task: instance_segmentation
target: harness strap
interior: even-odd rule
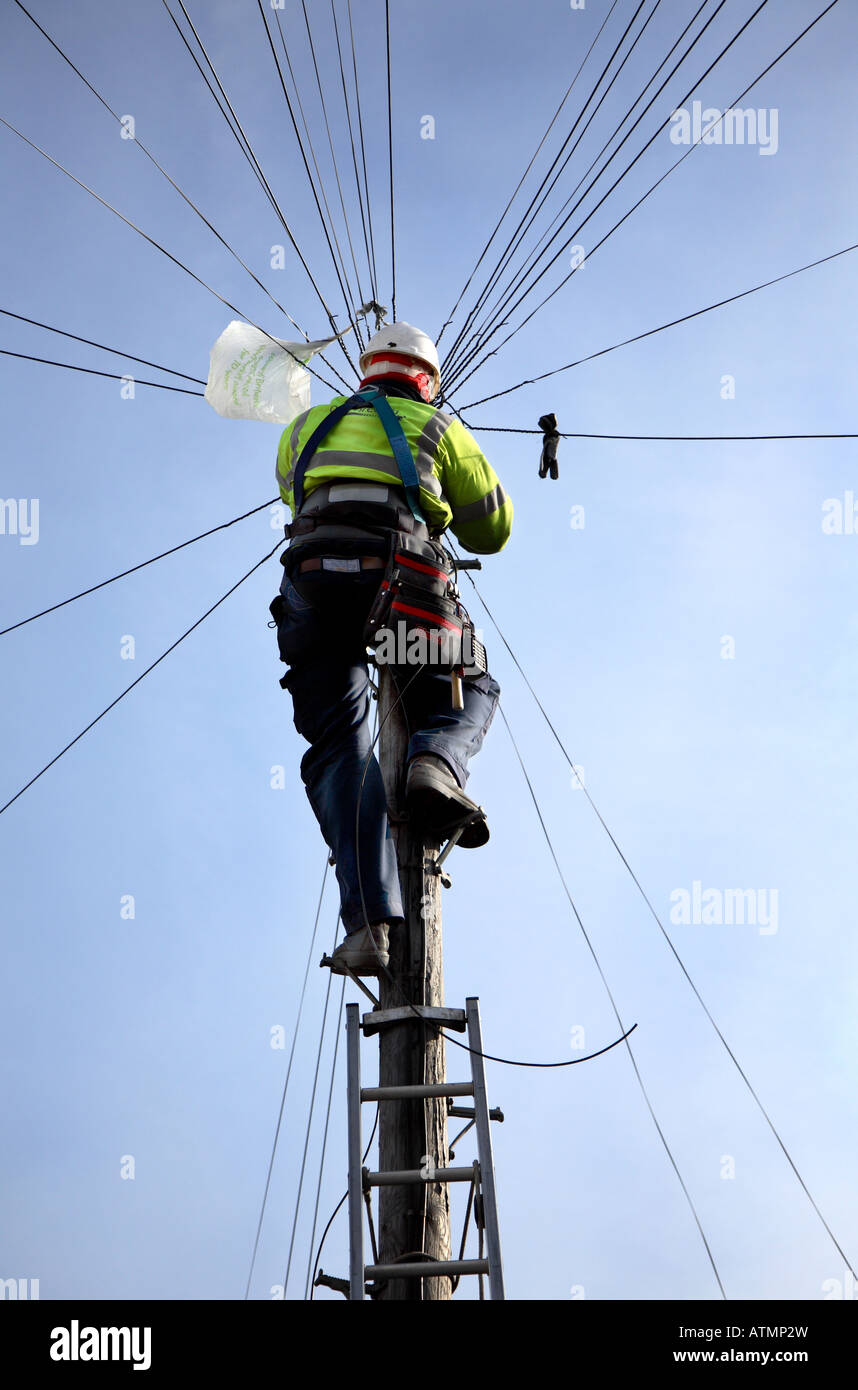
[[[370,404],[375,409],[392,449],[409,508],[416,521],[427,525],[419,503],[419,478],[413,455],[401,425],[387,399],[377,387],[367,387],[336,407],[321,421],[303,447],[294,468],[293,479],[293,492],[296,516],[302,507],[304,498],[304,477],[310,460],[324,438],[349,411]]]

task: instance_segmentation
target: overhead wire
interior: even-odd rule
[[[617,124],[609,137],[586,171],[565,203],[564,208],[568,205],[601,156],[617,135],[631,112],[645,94],[658,74],[670,58],[704,8],[710,0],[702,0],[701,4],[656,70],[655,74],[648,80],[641,93],[634,101]],[[716,8],[686,49],[648,105],[640,114],[637,120],[600,170],[592,182],[590,186],[573,207],[573,211],[602,176],[612,160],[619,151],[674,74],[693,50],[696,45],[702,38],[709,26],[713,22],[726,0],[720,0]],[[553,192],[563,172],[579,145],[583,137],[616,78],[619,74],[626,61],[631,55],[638,40],[643,32],[643,28],[627,53],[621,66],[615,74],[584,129],[560,166],[556,171],[546,194],[546,198]],[[485,337],[487,328],[502,311],[504,305],[509,301],[502,297],[510,292],[510,285],[501,293],[500,300],[496,302],[488,313],[484,322],[472,337],[476,350]],[[532,251],[525,261],[525,270],[515,272],[512,278],[511,285],[516,286],[522,282],[526,275],[528,261],[534,256]],[[518,235],[518,245],[520,245],[530,228],[537,220],[539,209],[529,224]],[[499,262],[493,275],[492,280],[494,284],[498,282],[504,267],[503,262]],[[511,240],[506,258],[507,264],[516,250]],[[468,351],[463,349],[459,356],[467,356],[469,361],[473,359],[474,350]],[[557,221],[563,210],[551,222],[551,227]],[[652,11],[647,20],[651,19],[655,11]],[[539,258],[543,253],[539,252],[537,263]],[[547,232],[539,239],[544,239]],[[487,285],[487,291],[491,287]]]
[[[93,189],[79,179],[38,145],[0,115],[0,122],[15,134],[26,144],[39,153],[47,160],[147,241],[233,312],[257,329],[280,347],[281,343],[211,286],[154,238],[122,213]],[[313,375],[329,388],[336,392],[337,388],[318,373],[308,364],[300,363]]]
[[[322,1184],[332,1108],[334,1087],[342,1028],[338,1026],[335,1031],[335,1041],[321,1150],[312,1225],[309,1242],[309,1253],[304,1292],[304,1300],[308,1302],[310,1283],[312,1276],[312,1263],[315,1237],[317,1226]],[[342,980],[341,994],[339,1004],[338,1021],[342,1019],[346,981],[345,975]]]
[[[286,1271],[283,1279],[284,1300],[287,1295],[302,1194],[319,1078],[319,1074],[327,1024],[333,978],[333,974],[329,972],[326,989],[324,1007],[309,1106],[307,1125],[306,1129],[293,1217]],[[334,939],[338,933],[340,920],[338,910],[336,920]],[[344,990],[341,995],[340,1007],[342,1010]]]
[[[349,222],[349,215],[347,211],[334,145],[321,78],[319,71],[315,45],[306,4],[306,0],[301,0],[302,11],[304,18],[323,116],[340,203],[358,291],[357,304],[363,304],[364,298]],[[354,304],[352,309],[356,335],[361,342],[360,327]],[[278,25],[280,25],[279,11],[275,11]]]
[[[194,202],[164,168],[139,137],[135,134],[134,143],[158,170],[234,258],[251,277],[257,285],[302,335],[309,342],[309,336],[276,298]],[[14,0],[18,7],[34,25],[107,111],[122,127],[123,119],[113,108],[54,39],[44,28],[20,0]],[[338,375],[335,368],[320,354],[321,359]]]
[[[371,252],[363,192],[360,179],[349,95],[347,86],[339,28],[336,11],[335,0],[331,0],[331,9],[343,96],[343,100],[349,135],[355,184],[358,200],[371,291],[373,300],[378,301],[378,291],[375,279],[373,258]]]
[[[258,1250],[270,1186],[276,1152],[285,1109],[285,1105],[303,1010],[312,956],[320,919],[322,904],[330,866],[329,857],[326,850],[324,868],[304,974],[290,1050],[266,1178],[249,1271],[243,1300],[248,1300]]]
[[[612,64],[619,53],[637,17],[646,4],[646,0],[638,0],[637,6],[584,102],[571,128],[518,224],[500,259],[501,263],[513,240],[534,208],[549,177],[591,103],[594,99]],[[488,290],[484,289],[478,297],[475,306],[467,315],[444,361],[443,367],[445,375],[451,375],[457,352],[464,339],[468,329],[483,302]],[[488,282],[490,287],[498,263],[490,274]],[[632,42],[632,50],[637,41]],[[656,7],[661,1],[656,0]]]
[[[296,78],[281,24],[279,11],[275,9],[275,17],[284,56],[289,70],[311,157],[314,165],[328,220],[326,221],[306,155],[304,145],[287,88],[282,68],[270,32],[267,16],[261,0],[257,0],[258,9],[263,21],[267,37],[308,180],[349,317],[358,338],[360,332],[355,302],[348,280],[348,273],[329,205]],[[358,286],[358,304],[362,297]]]
[[[0,815],[6,811],[31,787],[115,707],[152,671],[194,631],[254,573],[266,563],[280,546],[285,543],[279,538],[273,548],[232,586],[198,619],[91,721],[9,799],[0,808]]]
[[[363,877],[360,865],[360,818],[365,780],[374,755],[374,750],[388,720],[400,705],[404,706],[404,695],[422,670],[419,665],[415,669],[401,690],[394,680],[396,695],[385,715],[380,721],[363,765],[356,802],[355,821],[355,865],[363,919],[375,952],[379,959],[379,968],[401,1000],[404,1007],[408,1007],[422,1025],[425,1021],[382,960],[371,931],[363,885]],[[473,1055],[505,1065],[539,1069],[552,1069],[568,1067],[592,1060],[613,1049],[634,1031],[638,1025],[634,1024],[625,1034],[595,1052],[579,1058],[548,1062],[537,1062],[512,1059],[482,1052],[461,1042],[439,1026],[438,1031],[451,1044]]]
[[[635,98],[584,172],[569,196],[539,238],[533,250],[528,253],[521,269],[513,275],[513,281],[520,283],[530,267],[530,263],[541,254],[540,248],[585,180],[589,175],[599,160],[622,129],[624,124],[671,57],[705,7],[709,0],[703,0],[697,10],[674,42],[670,49],[644,87],[640,95]],[[595,110],[578,139],[565,157],[559,169],[555,172],[546,196],[546,200],[555,189],[565,169],[573,156],[596,113]],[[518,236],[507,260],[507,264],[526,238],[530,229],[537,220],[538,213]],[[488,312],[487,321],[490,321],[498,305],[497,301]],[[627,54],[624,63],[633,50],[634,44]],[[611,83],[619,76],[620,68]],[[500,277],[500,269],[495,284]],[[652,18],[654,10],[647,19]],[[685,56],[692,50],[688,49]],[[643,31],[636,37],[641,37]],[[606,163],[601,172],[606,168]],[[702,29],[701,34],[706,30]]]
[[[567,198],[549,224],[524,262],[523,269],[527,269],[530,263],[540,250],[543,242],[571,202],[576,192],[621,130],[627,120],[673,54],[705,7],[709,0],[702,0],[702,2],[644,87],[639,96],[635,98],[608,138],[603,144]],[[559,180],[561,169],[552,182],[552,191]],[[569,155],[561,168],[565,168]]]
[[[342,332],[337,327],[334,316],[303,254],[247,136],[204,45],[188,13],[182,0],[177,1],[236,126],[227,119],[234,136],[247,157],[298,257],[335,334]],[[187,39],[166,0],[162,0],[163,4],[199,70],[202,71]],[[356,370],[343,338],[338,336],[337,341],[352,370]],[[214,95],[211,84],[207,82],[210,92]],[[216,102],[224,115],[223,106]]]
[[[396,248],[394,202],[394,174],[393,151],[391,48],[389,0],[385,0],[385,21],[387,72],[388,141],[390,224],[391,251],[392,307],[393,321],[396,321]]]
[[[590,937],[586,930],[563,873],[529,774],[505,712],[501,705],[500,713],[527,785],[545,839],[565,894],[584,938],[607,994],[618,1025],[624,1036],[625,1045],[637,1080],[655,1128],[677,1178],[692,1214],[718,1285],[722,1298],[726,1300],[727,1296],[713,1253],[689,1189],[683,1177],[663,1129],[657,1117],[635,1057],[618,1006]]]
[[[133,380],[135,386],[142,385],[188,395],[203,397],[205,392],[170,384],[134,377],[129,378],[129,374],[112,373],[75,364],[44,358],[36,355],[17,352],[8,349],[0,348],[0,354],[19,359],[75,371],[104,378],[122,381]]]
[[[661,94],[723,8],[727,0],[719,0],[718,5],[668,74],[605,163],[575,202],[561,225],[540,253],[534,265],[532,283],[510,306],[510,299],[520,287],[521,281],[515,282],[506,292],[506,298],[495,308],[493,321],[483,331],[478,345],[468,353],[466,365],[472,361],[533,290],[563,252],[574,243],[590,220],[623,180],[629,174],[670,121],[670,115],[658,126],[651,137],[633,157],[622,172],[540,272],[536,273],[536,264],[547,257],[551,246],[561,237],[568,222],[600,180]],[[672,103],[671,110],[684,104],[729,51],[769,2],[761,0],[759,5],[677,104]],[[607,239],[646,198],[646,193],[602,241]],[[648,192],[652,192],[667,175],[666,173]],[[680,158],[667,172],[679,166]],[[590,259],[597,247],[587,253]]]
[[[528,385],[533,385],[598,358],[725,306],[854,251],[858,249],[858,242],[752,287],[641,333],[636,334],[610,346],[554,369],[523,380],[513,386],[470,402],[460,407],[461,410],[468,410],[517,391]]]
[[[724,110],[734,109],[755,86],[838,4],[840,0],[830,0],[829,4],[772,60]],[[634,204],[630,210],[604,235],[588,253],[588,260],[599,249],[702,142],[702,134],[677,161],[668,168]],[[517,333],[551,300],[576,272],[577,266],[514,328],[488,356],[492,356]],[[669,120],[669,116],[654,134],[628,167],[620,176],[562,248],[561,252],[572,243],[584,225],[656,138]],[[682,100],[686,101],[761,10],[768,0],[762,0],[760,4],[739,32],[715,60]],[[512,307],[510,313],[531,293],[538,281],[550,268],[550,263]],[[459,381],[459,388],[479,369],[480,363]],[[718,126],[724,118],[723,110],[719,117],[707,129],[706,133]]]
[[[267,508],[277,504],[279,499],[274,498],[228,521],[203,532],[113,576],[10,625],[0,630],[0,637],[70,604],[115,582],[220,531],[227,529]]]
[[[544,706],[538,696],[525,671],[472,577],[467,575],[482,606],[528,689],[569,767],[575,776],[581,789],[667,943],[683,974],[769,1127],[804,1192],[838,1252],[855,1278],[858,1274],[819,1208],[763,1103],[704,1001],[644,888],[581,778],[577,767],[570,756]]]
[[[495,225],[457,299],[436,336],[436,346],[440,343],[446,328],[450,326],[460,305],[492,243],[535,162],[589,58],[619,1],[613,0],[604,19],[565,93],[523,174]]]
[[[43,329],[47,331],[99,349],[114,355],[151,367],[168,374],[205,386],[205,380],[163,365],[105,345],[100,343],[13,312],[0,307],[0,314]]]
[[[743,435],[653,435],[558,431],[561,438],[635,442],[753,442],[858,438],[858,434],[841,432]],[[1,354],[46,365],[50,365],[120,381],[132,380],[135,386],[141,385],[204,398],[205,393],[164,383],[88,368],[78,364],[66,363],[0,348]],[[542,435],[539,429],[494,426],[466,421],[459,410],[447,402],[448,408],[473,432],[497,432],[530,435]]]
[[[375,300],[379,300],[378,285],[378,276],[375,252],[374,232],[372,218],[372,207],[366,158],[366,150],[358,73],[356,48],[351,1],[347,0],[347,6],[355,90],[357,118],[361,149],[361,155],[366,201],[367,223],[372,271],[371,281]]]
[[[564,438],[646,442],[752,442],[827,439],[847,439],[858,438],[858,433],[804,433],[748,435],[685,435],[681,436],[612,434],[606,434],[558,431],[559,437]],[[532,435],[543,435],[543,430],[470,424],[464,421],[469,430],[476,432],[497,432]]]

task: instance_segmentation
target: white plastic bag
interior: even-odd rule
[[[296,342],[274,339],[253,326],[241,321],[232,321],[212,346],[205,398],[218,414],[225,418],[258,420],[270,423],[286,424],[310,406],[310,374],[303,365],[316,353],[331,345],[337,338]]]

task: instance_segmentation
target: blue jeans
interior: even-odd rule
[[[311,744],[301,763],[301,776],[324,838],[335,858],[341,901],[341,916],[348,935],[366,924],[360,890],[361,885],[369,922],[401,919],[403,912],[395,846],[389,831],[385,791],[379,765],[371,750],[369,678],[363,634],[364,623],[382,578],[379,569],[354,573],[312,571],[297,577],[298,589],[284,572],[277,629],[280,655],[290,668],[283,682],[293,698],[295,728]],[[470,758],[478,751],[496,710],[500,689],[490,674],[464,683],[464,710],[452,710],[450,678],[424,666],[410,684],[402,702],[410,732],[408,759],[427,752],[443,758],[464,788]],[[414,667],[391,668],[400,690],[414,674]],[[356,822],[359,798],[360,886],[357,873]]]

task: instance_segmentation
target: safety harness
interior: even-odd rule
[[[375,409],[392,449],[410,511],[417,522],[427,524],[419,504],[419,478],[413,456],[400,422],[380,388],[370,386],[363,389],[339,405],[322,420],[306,442],[296,462],[293,477],[293,493],[296,516],[302,508],[304,497],[304,476],[310,460],[324,438],[344,416],[352,410],[370,405]]]
[[[455,579],[455,565],[442,546],[429,538],[429,527],[420,505],[420,483],[415,461],[401,424],[381,389],[369,385],[333,409],[314,430],[299,454],[292,477],[295,521],[284,529],[290,538],[313,533],[325,519],[337,521],[344,513],[324,505],[315,517],[301,517],[305,499],[304,480],[308,465],[323,439],[349,411],[370,405],[375,409],[391,447],[416,533],[407,534],[402,527],[378,528],[367,524],[367,530],[385,535],[389,544],[386,570],[365,628],[365,643],[374,649],[377,663],[404,666],[414,663],[430,666],[453,677],[454,705],[461,708],[460,679],[476,679],[487,671],[485,649],[476,636],[469,616],[460,599]]]

